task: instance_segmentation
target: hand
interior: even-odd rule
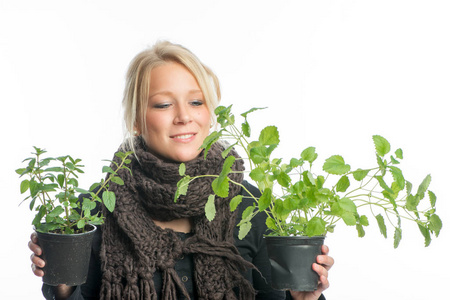
[[[31,260],[32,264],[31,267],[34,274],[39,277],[43,277],[44,273],[42,269],[45,265],[45,261],[38,256],[42,255],[42,250],[37,243],[38,242],[37,235],[34,231],[31,235],[31,236],[30,240],[28,244],[29,249],[33,252],[31,256]]]
[[[43,277],[45,272],[41,269],[45,266],[45,261],[39,257],[42,253],[42,250],[37,243],[38,242],[37,235],[34,231],[31,235],[30,240],[28,244],[29,249],[33,252],[31,258],[32,263],[31,267],[34,274],[39,277]],[[71,287],[64,284],[61,284],[56,287],[52,288],[54,289],[56,299],[65,299],[69,297],[73,291],[75,287]]]
[[[328,272],[334,263],[334,259],[332,257],[328,256],[329,250],[328,246],[322,245],[322,255],[317,256],[317,262],[312,265],[313,270],[319,275],[319,282],[318,289],[312,292],[308,292],[290,291],[292,298],[296,300],[317,300],[320,296],[324,290],[326,290],[329,286],[328,276]]]

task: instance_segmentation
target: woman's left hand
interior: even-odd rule
[[[328,272],[334,263],[334,259],[332,257],[328,256],[329,250],[328,246],[322,245],[322,255],[317,256],[317,263],[314,263],[312,267],[314,271],[318,273],[319,277],[319,282],[318,289],[312,292],[308,292],[290,291],[293,299],[298,300],[317,300],[320,296],[324,290],[326,290],[329,286],[328,276]]]

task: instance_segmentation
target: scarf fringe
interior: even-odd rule
[[[106,299],[123,300],[125,299],[130,300],[158,300],[153,281],[152,279],[148,280],[144,279],[140,279],[139,289],[136,284],[128,283],[124,286],[120,283],[110,283],[106,281],[103,281],[100,293],[100,300]]]

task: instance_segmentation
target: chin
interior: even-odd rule
[[[195,159],[199,156],[200,152],[195,152],[197,153],[188,154],[184,153],[180,155],[177,155],[173,157],[173,160],[181,163],[182,162],[187,162],[191,161]]]

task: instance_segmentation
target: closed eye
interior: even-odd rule
[[[170,107],[172,105],[169,103],[157,103],[159,104],[155,104],[154,103],[153,108],[160,109],[165,109]]]
[[[190,104],[193,106],[201,106],[205,103],[204,102],[203,100],[192,100],[194,101],[190,101]]]

